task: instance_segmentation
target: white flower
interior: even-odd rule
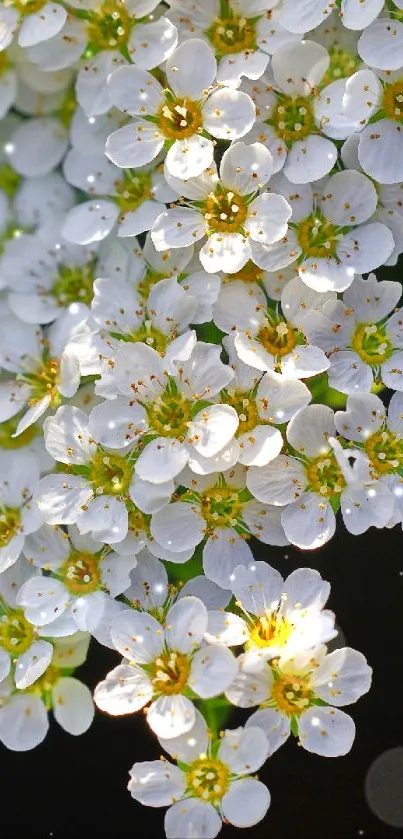
[[[356,448],[362,449],[369,460],[371,469],[374,474],[385,480],[394,497],[396,510],[399,520],[402,516],[402,499],[403,493],[401,471],[403,464],[403,425],[402,421],[403,407],[403,393],[396,393],[392,396],[387,411],[380,399],[375,394],[357,393],[348,397],[345,411],[335,412],[335,424],[338,431],[345,438],[353,443]]]
[[[19,174],[25,177],[34,178],[47,175],[60,164],[67,150],[68,144],[68,131],[60,120],[50,116],[26,120],[20,122],[10,137],[5,149],[9,163]]]
[[[4,50],[10,45],[16,32],[18,31],[17,41],[20,47],[25,48],[45,42],[55,36],[63,27],[67,18],[67,12],[61,4],[52,2],[45,2],[40,2],[33,7],[26,5],[16,6],[4,4],[0,12],[1,36],[0,49]]]
[[[324,18],[332,14],[335,7],[333,0],[301,0],[296,8],[293,0],[283,0],[283,6],[280,18],[282,25],[291,32],[302,33],[315,29],[321,24]],[[340,5],[342,22],[345,27],[355,30],[362,30],[372,22],[383,8],[384,4],[383,0],[342,0]]]
[[[20,237],[17,247],[9,247],[2,260],[1,267],[2,277],[9,290],[8,301],[11,311],[20,319],[31,324],[48,324],[62,316],[66,308],[73,313],[81,311],[83,320],[90,310],[83,308],[91,302],[93,294],[93,285],[96,262],[96,251],[94,247],[90,248],[78,247],[67,243],[60,234],[60,229],[64,216],[49,218],[34,234]]]
[[[71,397],[76,393],[80,383],[80,368],[74,338],[86,319],[87,314],[76,304],[76,311],[67,310],[46,333],[38,326],[24,323],[12,315],[2,322],[0,338],[0,354],[3,368],[16,376],[0,383],[0,419],[6,420],[14,416],[27,404],[28,409],[19,422],[15,434],[19,435],[42,416],[49,407],[54,408],[61,404],[62,398]]]
[[[358,157],[363,170],[372,178],[382,184],[394,184],[403,181],[403,142],[402,131],[403,109],[403,67],[400,49],[396,61],[393,52],[393,44],[387,43],[385,62],[381,53],[385,50],[380,50],[381,59],[376,63],[391,64],[386,73],[378,67],[360,70],[347,80],[342,101],[342,106],[345,117],[357,124],[356,131],[361,131],[358,148]],[[390,21],[379,22],[383,29]],[[395,26],[391,26],[391,34]]]
[[[136,67],[122,67],[110,75],[108,82],[109,96],[112,103],[124,112],[140,118],[134,122],[130,122],[109,136],[106,145],[106,155],[118,166],[124,168],[142,166],[152,161],[164,147],[168,149],[166,159],[166,168],[171,175],[184,179],[198,176],[213,163],[214,145],[212,138],[231,140],[239,139],[251,129],[255,118],[255,110],[252,100],[246,93],[218,87],[213,84],[218,70],[213,50],[204,41],[193,39],[179,46],[164,65],[169,86],[164,87],[150,74]],[[193,76],[189,68],[193,63],[198,69]]]
[[[48,667],[28,690],[21,689],[16,691],[9,679],[0,683],[0,740],[7,748],[17,751],[28,751],[44,740],[48,730],[48,712],[52,709],[54,718],[65,731],[76,736],[85,732],[91,724],[94,714],[94,707],[91,693],[88,688],[77,679],[71,676],[71,668],[80,666],[85,660],[90,638],[88,634],[78,632],[68,639],[68,648],[63,644],[63,640],[55,639],[52,659]]]
[[[24,689],[33,684],[44,672],[50,663],[53,652],[52,644],[48,640],[38,639],[41,628],[27,620],[17,603],[17,598],[21,585],[30,577],[32,572],[30,566],[21,558],[13,567],[4,571],[0,577],[0,681],[10,675],[17,688]]]
[[[251,534],[267,544],[285,545],[287,541],[280,521],[281,511],[273,507],[254,501],[245,486],[246,467],[237,466],[220,473],[200,477],[189,471],[181,474],[181,485],[188,488],[179,498],[152,515],[150,527],[152,536],[165,548],[172,552],[172,561],[180,562],[181,552],[194,549],[206,537],[202,553],[204,574],[224,589],[230,589],[233,571],[239,564],[248,565],[253,559],[252,551],[246,541]],[[231,461],[232,452],[230,447],[222,460]],[[228,464],[221,463],[221,468]]]
[[[124,343],[120,345],[114,361],[114,381],[116,390],[126,398],[119,398],[117,412],[115,403],[106,403],[94,409],[91,428],[106,446],[113,448],[125,447],[142,434],[146,434],[146,442],[136,462],[136,474],[141,479],[158,485],[174,479],[187,464],[198,464],[203,473],[215,471],[214,458],[230,444],[239,422],[235,409],[228,405],[212,404],[212,400],[233,378],[232,370],[220,361],[220,347],[198,341],[191,352],[175,363],[171,374],[157,351],[145,343]]]
[[[273,156],[275,173],[283,168],[289,181],[295,184],[306,184],[324,177],[331,171],[337,159],[337,149],[332,140],[324,136],[327,132],[318,104],[318,89],[329,67],[330,57],[324,46],[311,40],[298,43],[287,43],[274,52],[270,70],[251,90],[257,108],[258,118],[264,121],[256,123],[250,137],[265,144]]]
[[[0,457],[0,574],[15,563],[24,547],[25,537],[34,532],[40,527],[43,519],[33,498],[40,477],[38,461],[31,452],[9,451],[2,451]]]
[[[126,610],[113,621],[111,633],[116,649],[125,657],[123,663],[109,673],[104,681],[99,684],[95,691],[95,703],[103,710],[116,715],[135,712],[151,702],[147,710],[147,720],[151,728],[159,737],[166,738],[176,737],[190,730],[195,722],[195,708],[192,701],[186,696],[186,689],[190,688],[195,695],[206,699],[220,694],[232,683],[237,671],[237,663],[235,658],[225,646],[205,646],[203,640],[208,621],[208,612],[202,601],[189,595],[180,599],[170,608],[163,624],[147,613]]]
[[[164,209],[167,202],[175,200],[176,194],[168,185],[159,167],[123,172],[106,158],[102,149],[96,149],[91,149],[87,152],[75,147],[69,151],[64,164],[65,175],[68,182],[95,197],[73,207],[67,215],[61,233],[67,241],[75,244],[86,245],[101,242],[114,230],[119,238],[133,237],[150,229],[157,218]]]
[[[60,463],[68,465],[68,470],[42,478],[38,485],[36,497],[46,522],[50,524],[76,524],[81,534],[92,533],[94,539],[113,544],[125,539],[128,529],[128,510],[131,506],[130,493],[134,478],[134,465],[129,457],[107,451],[89,433],[89,418],[84,412],[73,406],[62,406],[53,417],[49,417],[44,425],[45,442],[48,452]]]
[[[392,515],[393,499],[385,483],[378,480],[371,470],[369,459],[362,452],[351,450],[344,452],[339,441],[334,439],[335,429],[333,412],[328,406],[317,404],[302,409],[290,422],[287,428],[287,439],[293,451],[293,456],[281,455],[265,467],[251,467],[247,476],[247,485],[253,495],[263,503],[274,504],[284,508],[281,518],[282,526],[289,541],[301,548],[313,550],[327,542],[334,534],[336,526],[335,513],[341,507],[344,523],[349,531],[358,534],[372,526],[385,527]],[[348,456],[354,458],[354,468],[349,465]]]
[[[69,538],[67,534],[59,528],[46,525],[28,539],[24,548],[24,554],[28,560],[46,571],[49,576],[39,575],[33,576],[21,586],[17,598],[18,605],[23,608],[25,616],[30,622],[39,626],[45,626],[54,620],[56,605],[58,617],[64,615],[65,625],[60,631],[60,635],[68,635],[79,630],[93,632],[103,620],[109,596],[116,597],[126,589],[130,582],[129,574],[136,561],[135,556],[121,556],[107,549],[102,550],[103,546],[88,537],[80,536],[71,529]]]
[[[94,297],[91,309],[94,319],[101,332],[95,337],[99,352],[101,379],[97,381],[96,392],[107,397],[115,398],[117,386],[114,375],[116,355],[126,358],[127,346],[139,342],[143,342],[157,351],[160,356],[165,356],[164,365],[172,367],[174,359],[188,359],[196,343],[196,334],[188,328],[196,312],[198,301],[192,294],[184,290],[175,277],[162,280],[152,285],[146,303],[132,285],[127,282],[104,278],[96,280],[94,284]]]
[[[175,740],[174,753],[181,762],[181,768],[164,760],[135,763],[130,772],[129,791],[134,799],[145,805],[169,807],[165,817],[165,832],[167,839],[191,839],[196,835],[208,839],[214,839],[221,829],[222,819],[235,826],[248,828],[263,819],[270,805],[270,794],[266,786],[258,780],[248,776],[262,766],[268,756],[268,744],[264,732],[256,727],[241,728],[225,731],[219,743],[210,741],[204,721],[199,723],[196,731]],[[170,752],[169,741],[163,741],[164,748]]]
[[[245,645],[247,663],[252,667],[262,659],[266,661],[282,656],[289,657],[328,641],[336,635],[333,613],[323,609],[330,592],[330,586],[315,569],[302,568],[292,572],[284,582],[280,573],[261,560],[235,568],[230,584],[238,605],[245,617],[225,611],[210,611],[206,638],[209,643],[224,643],[229,646]]]
[[[258,195],[258,190],[266,184],[272,174],[272,155],[262,144],[257,143],[248,146],[239,141],[227,149],[221,160],[219,181],[213,167],[198,178],[192,178],[185,182],[168,177],[168,181],[178,192],[190,199],[189,206],[184,207],[180,205],[161,214],[153,226],[150,236],[159,252],[169,248],[190,245],[207,235],[207,241],[199,252],[200,260],[205,270],[212,273],[221,270],[231,273],[238,271],[252,258],[258,243],[272,244],[279,241],[286,233],[288,220],[291,214],[291,209],[283,197],[266,193]]]
[[[221,84],[237,87],[241,84],[242,76],[255,80],[260,78],[267,66],[270,54],[281,44],[294,39],[286,27],[282,27],[276,10],[277,0],[230,0],[221,6],[218,2],[206,3],[201,0],[197,0],[189,7],[187,0],[169,0],[170,11],[169,16],[176,25],[182,38],[202,37],[211,44],[219,61],[217,78]],[[197,75],[199,68],[198,64],[193,62],[189,65],[189,75]]]
[[[403,321],[401,311],[395,307],[401,295],[401,287],[399,283],[386,280],[378,282],[372,274],[367,281],[357,276],[352,286],[343,294],[343,301],[330,301],[325,304],[322,312],[318,311],[308,315],[306,323],[306,330],[309,338],[326,352],[329,358],[330,366],[328,374],[330,386],[346,394],[364,392],[369,392],[374,385],[385,385],[395,390],[403,390]]]
[[[243,363],[256,370],[280,372],[286,380],[310,378],[328,369],[329,363],[323,351],[306,340],[304,329],[304,322],[308,312],[320,305],[321,296],[307,288],[299,279],[295,278],[287,283],[281,295],[281,306],[267,299],[264,293],[257,287],[250,289],[243,282],[232,282],[224,288],[214,309],[214,322],[224,331],[229,333],[229,337],[224,339],[224,345],[232,358],[235,353]]]
[[[361,653],[345,646],[327,655],[326,646],[319,646],[313,650],[300,652],[290,657],[283,655],[272,666],[264,665],[261,670],[253,673],[248,672],[247,661],[234,683],[226,692],[227,698],[236,705],[247,707],[259,704],[261,708],[249,717],[246,727],[258,726],[265,732],[269,742],[271,753],[279,747],[291,733],[298,737],[300,745],[308,751],[327,757],[337,757],[345,754],[351,749],[355,734],[355,726],[351,717],[339,709],[354,702],[370,689],[372,671]]]
[[[319,192],[314,192],[308,184],[299,186],[298,191],[283,177],[277,175],[272,184],[273,189],[282,194],[293,209],[287,234],[280,243],[269,246],[263,243],[254,248],[254,261],[262,268],[271,271],[288,266],[297,261],[298,275],[308,287],[318,292],[333,290],[339,293],[351,285],[356,273],[367,273],[385,262],[394,250],[394,240],[391,232],[386,225],[371,219],[377,207],[377,191],[368,177],[354,170],[347,170],[334,174],[324,183]]]

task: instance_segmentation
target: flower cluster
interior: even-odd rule
[[[284,581],[276,569],[253,557],[253,541],[314,551],[333,537],[338,518],[352,534],[403,524],[403,314],[400,283],[373,274],[379,267],[396,265],[403,250],[403,0],[65,0],[3,0],[0,11],[0,739],[9,749],[29,750],[45,739],[49,712],[73,736],[87,731],[95,710],[90,690],[71,674],[85,661],[91,637],[124,658],[94,690],[95,706],[113,716],[140,711],[168,757],[132,766],[129,793],[142,804],[166,807],[166,837],[215,839],[223,820],[247,828],[266,816],[271,795],[254,774],[291,734],[307,750],[330,758],[347,753],[354,743],[354,721],[342,709],[370,689],[371,670],[360,651],[335,646],[335,615],[324,608],[331,588],[314,568],[299,568]],[[232,706],[245,710],[244,726],[226,729]]]

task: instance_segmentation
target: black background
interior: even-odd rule
[[[272,548],[257,543],[254,550],[256,558],[264,559],[285,574],[300,566],[314,566],[333,584],[329,605],[335,612],[347,644],[362,651],[374,669],[372,690],[349,709],[357,725],[357,736],[351,753],[346,757],[331,759],[308,754],[291,739],[268,761],[259,775],[272,792],[272,803],[265,821],[245,831],[225,826],[220,836],[224,839],[352,839],[376,837],[395,839],[403,836],[403,830],[387,826],[369,811],[364,792],[365,775],[374,759],[386,750],[403,744],[403,569],[402,532],[400,527],[389,531],[372,529],[361,538],[347,534],[340,520],[336,537],[322,549],[311,553],[289,548]],[[128,771],[135,761],[157,759],[160,751],[140,714],[122,718],[111,718],[97,711],[93,725],[85,735],[77,738],[68,735],[53,721],[45,742],[32,752],[20,754],[1,749],[1,831],[3,839],[73,839],[106,837],[110,838],[163,839],[163,810],[143,807],[132,800],[127,790]],[[92,642],[88,662],[76,672],[90,687],[94,686],[120,659],[114,653]],[[232,728],[243,721],[242,713],[236,712],[227,725]]]

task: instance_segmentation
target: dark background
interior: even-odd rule
[[[362,651],[375,671],[372,690],[349,709],[357,725],[357,737],[351,753],[346,757],[331,759],[308,754],[291,739],[269,760],[259,774],[271,791],[272,803],[265,821],[252,828],[242,831],[226,826],[220,835],[224,839],[351,839],[378,837],[396,839],[403,836],[403,829],[390,827],[373,815],[367,804],[364,791],[366,773],[375,758],[386,750],[403,745],[403,559],[401,529],[371,530],[361,538],[347,534],[340,520],[336,537],[321,550],[310,553],[291,548],[273,548],[256,543],[255,557],[266,560],[285,574],[298,567],[313,565],[333,584],[329,606],[334,610],[346,644]],[[126,788],[129,770],[135,761],[157,759],[160,751],[140,714],[122,718],[111,718],[97,711],[93,725],[85,735],[74,739],[53,722],[45,742],[32,752],[20,754],[1,749],[1,826],[3,839],[72,839],[106,837],[112,838],[163,839],[163,810],[143,807],[132,800]],[[76,672],[91,688],[118,662],[119,656],[92,641],[88,662]],[[236,712],[228,725],[232,728],[243,721],[242,713]]]

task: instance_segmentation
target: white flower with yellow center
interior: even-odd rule
[[[13,315],[3,318],[0,339],[0,356],[3,368],[12,375],[0,383],[0,418],[4,421],[13,417],[24,408],[28,408],[20,420],[14,434],[19,435],[40,418],[50,408],[57,408],[65,398],[73,397],[80,384],[80,365],[74,340],[86,320],[86,315],[77,304],[76,311],[66,311],[47,331],[43,331],[40,327],[25,323]]]
[[[223,643],[229,646],[245,645],[247,663],[252,667],[261,660],[268,661],[280,656],[289,657],[314,647],[336,636],[333,613],[323,608],[329,596],[330,586],[315,569],[303,568],[293,571],[284,582],[279,572],[261,560],[245,566],[238,566],[233,572],[230,585],[242,615],[222,611],[209,611],[209,622],[206,638],[209,643]]]
[[[255,777],[248,777],[259,769],[268,757],[268,742],[263,731],[256,727],[240,728],[224,731],[221,740],[212,740],[204,720],[200,719],[193,732],[174,739],[171,745],[169,740],[160,741],[164,749],[180,763],[180,768],[164,759],[134,764],[130,772],[129,790],[133,798],[143,804],[154,807],[169,807],[165,817],[165,832],[167,839],[192,839],[196,835],[208,839],[214,839],[218,834],[224,821],[240,828],[251,827],[263,819],[270,805],[270,794],[266,786]]]
[[[67,19],[67,12],[63,5],[45,0],[12,0],[3,4],[0,13],[1,35],[0,50],[4,50],[12,43],[15,33],[18,32],[17,39],[18,45],[24,49],[38,44],[42,44],[57,35],[62,29]]]
[[[315,192],[309,184],[300,185],[297,191],[282,175],[277,175],[271,185],[273,189],[282,194],[293,209],[287,234],[279,243],[272,246],[261,244],[254,249],[254,261],[262,268],[272,271],[294,264],[303,282],[310,288],[321,293],[331,290],[341,292],[350,286],[356,274],[367,273],[382,265],[394,251],[394,240],[391,231],[385,224],[372,219],[378,204],[377,192],[371,180],[362,173],[349,169],[333,175]]]
[[[96,268],[96,248],[77,247],[66,242],[61,235],[60,230],[64,220],[64,215],[50,218],[32,234],[22,236],[19,241],[19,247],[8,248],[2,259],[1,266],[2,278],[9,292],[8,301],[11,311],[24,322],[32,324],[47,324],[55,321],[64,314],[66,309],[76,313],[81,311],[83,320],[89,313],[89,308],[93,295],[93,285]]]
[[[39,464],[33,453],[13,450],[0,452],[0,574],[15,563],[24,547],[26,536],[36,531],[42,523],[43,519],[33,498],[40,476]]]
[[[39,508],[48,524],[76,524],[81,534],[91,533],[94,539],[113,544],[121,541],[127,536],[129,511],[135,515],[136,509],[131,497],[135,483],[134,466],[129,454],[119,454],[107,450],[94,439],[89,430],[89,416],[75,406],[64,406],[45,422],[44,431],[46,448],[56,461],[66,466],[65,471],[45,476],[38,484],[36,496]],[[160,490],[160,503],[165,491],[168,501],[174,486],[165,484]],[[141,434],[143,430],[143,420],[139,415],[137,433]]]
[[[330,56],[324,46],[309,39],[298,43],[287,43],[274,52],[269,72],[249,89],[257,107],[258,121],[252,131],[250,137],[265,144],[272,154],[275,173],[283,168],[287,179],[294,184],[305,184],[320,179],[329,173],[337,161],[337,149],[333,141],[326,136],[326,125],[318,108],[319,92],[330,64]]]
[[[183,491],[179,494],[179,498],[152,515],[150,526],[151,533],[158,543],[172,552],[172,561],[180,561],[181,552],[188,550],[193,552],[198,544],[205,540],[202,553],[204,575],[224,589],[230,589],[233,570],[240,564],[247,565],[252,561],[253,555],[247,541],[250,536],[254,536],[264,543],[274,545],[284,545],[288,543],[281,525],[281,511],[272,506],[261,504],[253,499],[245,484],[246,467],[238,465],[223,472],[200,477],[188,470],[181,473],[180,479]],[[235,461],[237,456],[237,447],[235,447]],[[229,460],[230,450],[225,459]]]
[[[168,363],[152,346],[141,343],[121,343],[114,361],[114,380],[118,401],[106,402],[93,410],[91,427],[104,445],[114,449],[127,447],[144,433],[145,443],[136,462],[136,474],[140,479],[159,485],[175,478],[187,464],[203,474],[216,471],[215,459],[231,443],[239,421],[235,409],[230,406],[212,402],[233,378],[233,371],[220,360],[220,346],[197,342],[191,351],[172,363],[172,369],[167,369]]]
[[[378,480],[371,470],[369,459],[362,452],[351,450],[344,451],[339,441],[334,439],[335,428],[333,411],[325,405],[315,404],[302,409],[289,423],[286,434],[293,455],[281,455],[265,467],[250,467],[247,477],[247,485],[253,496],[263,503],[277,505],[283,508],[281,520],[285,533],[290,542],[301,548],[313,550],[326,543],[334,534],[336,526],[335,514],[341,506],[344,523],[349,531],[356,534],[365,532],[371,526],[382,527],[386,526],[393,512],[393,498],[385,483]],[[354,468],[349,465],[349,457],[354,459]]]
[[[372,274],[367,281],[358,276],[351,287],[344,292],[343,300],[326,302],[322,312],[318,311],[309,315],[306,322],[306,331],[312,341],[323,349],[328,356],[330,364],[328,375],[330,386],[346,394],[369,392],[371,388],[384,385],[394,390],[403,391],[403,317],[401,309],[394,309],[401,296],[400,283],[386,280],[378,282]]]
[[[190,730],[195,722],[195,707],[188,695],[189,691],[197,698],[210,698],[223,692],[232,682],[237,672],[237,663],[235,658],[225,646],[206,646],[203,641],[208,621],[208,612],[201,600],[191,595],[180,599],[170,608],[162,623],[146,612],[124,611],[113,621],[111,633],[116,649],[125,657],[124,662],[108,674],[105,680],[98,685],[95,691],[95,703],[103,710],[116,715],[136,712],[151,701],[147,714],[147,720],[151,728],[159,737],[166,738],[176,737]]]
[[[107,398],[116,397],[117,386],[114,377],[116,354],[127,345],[143,342],[157,351],[159,355],[164,357],[164,364],[175,372],[174,360],[189,358],[196,343],[196,333],[188,328],[197,310],[198,301],[192,294],[184,290],[174,277],[162,280],[152,285],[147,301],[143,300],[133,285],[127,282],[104,278],[97,279],[94,284],[94,297],[91,309],[93,317],[100,330],[99,334],[95,337],[99,351],[99,369],[101,376],[96,385],[96,392]]]
[[[117,166],[125,168],[142,166],[151,162],[163,148],[167,149],[166,166],[169,173],[175,177],[186,179],[198,176],[213,163],[215,139],[232,141],[240,138],[251,129],[255,119],[255,110],[252,100],[246,93],[219,87],[215,84],[217,65],[213,50],[204,41],[192,39],[176,49],[165,65],[168,87],[163,87],[151,74],[134,67],[121,67],[109,77],[108,86],[111,103],[123,112],[139,118],[119,129],[109,136],[106,145],[106,154]]]
[[[130,584],[130,570],[134,567],[136,560],[134,555],[122,556],[93,541],[90,537],[81,537],[71,528],[69,536],[58,527],[45,525],[25,543],[24,554],[29,561],[34,563],[36,567],[45,571],[46,575],[34,575],[20,588],[17,598],[18,605],[24,610],[25,617],[32,623],[44,627],[54,620],[56,606],[58,616],[64,615],[64,625],[60,630],[60,635],[70,635],[78,630],[93,631],[103,620],[108,608],[108,599],[120,595]]]
[[[248,672],[247,659],[233,685],[226,692],[226,697],[235,705],[248,708],[258,704],[261,708],[249,717],[247,725],[260,727],[265,733],[269,742],[271,754],[292,734],[298,738],[300,745],[308,751],[327,757],[338,757],[350,752],[355,736],[355,727],[353,719],[339,708],[354,703],[370,689],[372,672],[361,652],[344,646],[327,655],[327,648],[323,645],[309,651],[300,652],[291,656],[284,655],[272,662],[270,666],[264,664],[260,671],[253,673]]]
[[[149,230],[158,216],[165,208],[166,203],[175,200],[176,194],[168,185],[159,167],[149,167],[136,171],[127,170],[123,172],[105,157],[103,148],[94,148],[94,144],[90,139],[88,150],[81,144],[72,148],[67,155],[64,165],[64,171],[67,181],[89,195],[89,199],[73,207],[67,215],[62,228],[63,237],[69,242],[80,245],[91,245],[102,241],[114,233],[120,238],[133,237]]]
[[[281,25],[277,8],[279,0],[221,0],[211,0],[207,4],[201,0],[196,0],[189,6],[188,0],[169,0],[170,11],[168,16],[177,26],[181,40],[199,37],[208,42],[214,50],[219,63],[217,76],[220,83],[234,87],[239,87],[243,76],[254,80],[259,79],[267,67],[270,55],[282,44],[296,39],[287,28]]]
[[[380,51],[380,58],[372,68],[360,70],[347,80],[342,101],[344,116],[357,124],[356,131],[361,131],[358,148],[358,155],[361,167],[370,177],[382,184],[395,184],[403,181],[403,69],[401,48],[394,54],[393,44],[388,41],[386,47]],[[389,21],[380,21],[383,30],[389,26],[391,37],[395,28]],[[378,69],[378,64],[387,65],[387,69]],[[402,33],[396,34],[396,40],[402,39]],[[367,46],[369,53],[373,57],[372,48]],[[403,29],[403,24],[398,25]]]
[[[0,741],[9,749],[15,751],[26,751],[36,747],[45,737],[49,727],[48,714],[51,710],[55,719],[64,730],[75,736],[84,733],[91,725],[94,714],[94,706],[90,690],[79,680],[71,676],[72,670],[85,662],[90,639],[89,633],[78,633],[69,637],[66,644],[64,639],[54,639],[53,657],[47,668],[32,685],[24,689],[15,690],[10,679],[2,681],[0,685]]]
[[[224,339],[226,348],[232,355],[234,350],[240,361],[256,370],[281,373],[286,379],[305,379],[316,375],[328,369],[329,363],[322,349],[309,343],[305,336],[304,321],[309,311],[321,304],[321,296],[306,287],[299,279],[295,278],[286,285],[281,294],[281,304],[268,300],[262,290],[256,287],[250,291],[242,282],[233,282],[224,287],[213,312],[214,320],[218,327],[229,334],[228,338]]]
[[[223,155],[220,166],[220,179],[217,178],[216,169],[212,167],[200,176],[183,181],[167,176],[168,181],[179,194],[187,197],[189,206],[180,205],[161,214],[152,228],[151,237],[158,251],[191,245],[207,236],[207,240],[199,252],[200,260],[205,270],[211,273],[221,270],[231,273],[239,271],[253,256],[257,243],[272,244],[279,241],[287,233],[287,223],[291,213],[291,208],[283,197],[267,193],[258,195],[258,191],[265,185],[271,176],[273,167],[271,154],[262,144],[256,143],[249,145],[239,142],[232,145]]]
[[[42,628],[31,622],[26,618],[23,611],[18,604],[18,595],[22,585],[27,581],[34,572],[25,560],[21,558],[11,567],[4,571],[0,577],[0,681],[10,676],[10,683],[20,689],[25,689],[34,683],[44,672],[52,660],[53,646],[49,641],[38,638],[42,633]],[[53,617],[57,617],[56,612]]]
[[[387,484],[395,500],[395,509],[399,521],[402,517],[403,483],[402,479],[403,457],[403,393],[394,393],[387,409],[375,394],[363,393],[356,393],[348,397],[345,411],[335,412],[335,424],[339,434],[353,443],[355,447],[363,450],[369,459],[371,471]]]

